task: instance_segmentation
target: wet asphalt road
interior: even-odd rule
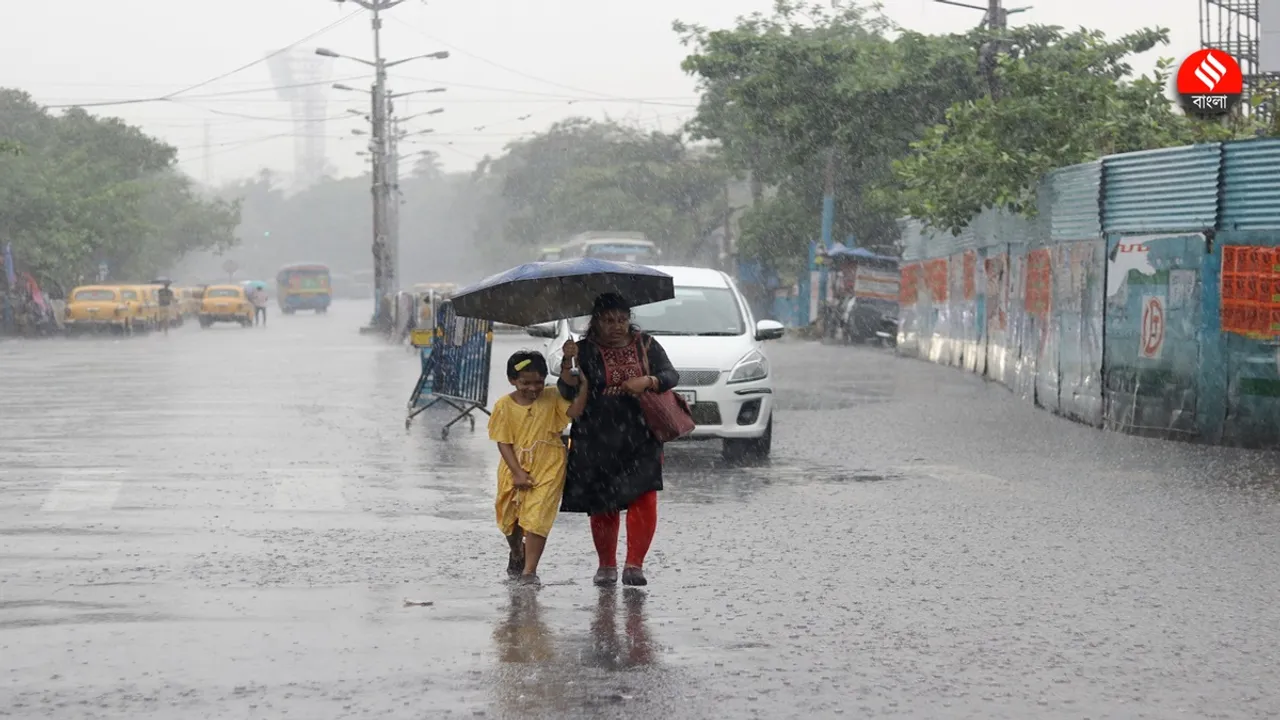
[[[491,492],[497,457],[480,427],[440,440],[441,415],[425,415],[406,433],[403,407],[417,373],[416,356],[354,333],[368,311],[363,303],[336,307],[328,316],[273,317],[265,330],[183,328],[167,337],[0,343],[0,718],[563,717],[1262,718],[1280,715],[1275,669],[1280,666],[1280,484],[1276,456],[1113,436],[1053,418],[964,373],[873,351],[784,342],[771,348],[781,401],[770,467],[726,468],[712,445],[672,448],[647,589],[599,591],[589,584],[595,561],[584,517],[564,515],[550,541],[541,592],[512,591],[504,584],[505,545],[492,523]],[[500,337],[495,357],[536,340]]]

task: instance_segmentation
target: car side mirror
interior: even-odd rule
[[[785,328],[780,322],[773,320],[760,320],[756,326],[756,330],[755,339],[761,341],[775,340],[784,337],[785,333]]]
[[[536,338],[553,339],[557,336],[555,323],[544,323],[539,325],[528,326],[526,329],[527,334]]]

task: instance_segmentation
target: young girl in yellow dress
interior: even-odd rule
[[[521,351],[511,356],[506,366],[507,378],[515,389],[495,402],[488,426],[490,439],[497,443],[502,460],[498,467],[497,497],[495,505],[497,522],[509,545],[508,576],[530,586],[539,584],[537,570],[549,533],[558,513],[563,493],[567,453],[561,435],[571,420],[581,415],[587,393],[582,393],[570,404],[555,387],[546,387],[548,368],[545,358],[538,352]]]

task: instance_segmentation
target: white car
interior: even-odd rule
[[[773,377],[762,342],[783,337],[784,325],[774,320],[755,321],[745,300],[728,274],[716,270],[671,266],[654,266],[674,278],[675,299],[633,308],[635,323],[661,343],[681,377],[676,390],[690,406],[697,427],[687,440],[722,440],[726,459],[763,459],[771,453],[774,400]],[[586,317],[529,327],[528,334],[547,340],[543,350],[553,374],[558,373],[564,342],[571,336],[580,340],[588,321]]]

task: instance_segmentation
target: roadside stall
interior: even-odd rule
[[[864,342],[878,339],[889,344],[896,343],[899,293],[899,261],[895,257],[879,255],[862,248],[853,248],[837,243],[825,253],[830,272],[828,290],[835,308],[840,331],[845,341]]]

